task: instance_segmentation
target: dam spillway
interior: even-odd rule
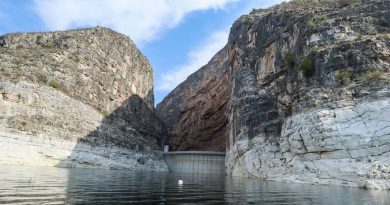
[[[170,172],[177,173],[188,173],[211,174],[225,174],[225,152],[199,151],[175,151],[173,152],[163,152],[163,158],[168,166]]]

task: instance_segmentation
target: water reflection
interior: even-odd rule
[[[298,204],[302,205],[311,204],[338,204],[342,205],[371,204],[390,204],[390,192],[386,191],[370,190],[366,190],[362,189],[332,186],[321,186],[304,184],[286,183],[282,183],[267,181],[261,181],[243,178],[226,178],[225,186],[226,190],[226,194],[225,199],[228,203],[233,204]]]
[[[290,184],[271,182],[266,182],[254,179],[234,178],[212,175],[200,175],[141,172],[88,169],[65,169],[30,167],[2,166],[0,168],[0,203],[39,204],[87,204],[114,204],[125,203],[148,204],[304,204],[389,204],[390,192],[384,191],[367,190],[352,188],[316,186],[300,184]],[[178,180],[184,180],[182,185],[178,184]]]
[[[181,202],[195,203],[206,202],[209,200],[218,199],[219,202],[223,202],[223,191],[224,187],[223,178],[219,177],[203,175],[176,175],[165,173],[129,172],[106,170],[91,170],[73,169],[69,171],[70,175],[67,192],[67,202],[74,203],[87,201],[91,203],[117,203],[121,202],[146,203],[153,203],[157,204],[162,203],[173,204]],[[178,180],[183,180],[183,185],[178,184]]]

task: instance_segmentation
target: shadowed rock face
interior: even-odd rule
[[[165,98],[162,102],[157,105],[156,111],[161,120],[163,120],[168,130],[169,142],[171,149],[180,151],[193,150],[225,151],[225,140],[227,132],[226,125],[228,121],[225,115],[227,109],[229,96],[228,90],[229,86],[228,76],[229,68],[227,61],[227,49],[223,49],[205,66],[195,73],[188,77],[186,81],[181,84]]]
[[[204,67],[211,73],[225,72],[227,81],[221,84],[228,95],[214,100],[219,103],[227,100],[224,117],[228,119],[228,124],[222,123],[218,124],[226,131],[226,171],[228,175],[258,177],[266,179],[324,184],[333,184],[374,188],[389,188],[390,134],[388,117],[390,97],[390,38],[389,34],[390,10],[390,2],[381,0],[365,1],[356,0],[351,6],[340,7],[333,1],[303,1],[282,4],[269,9],[256,10],[238,19],[232,26],[227,46]],[[182,134],[180,128],[186,126],[201,132],[198,125],[201,119],[192,124],[181,120],[192,114],[186,112],[193,101],[185,98],[189,85],[198,85],[196,91],[205,90],[198,96],[208,96],[212,95],[207,84],[200,84],[213,75],[202,75],[204,68],[193,74],[204,78],[189,78],[170,94],[158,107],[159,116],[169,116],[171,143],[190,141],[197,142],[194,135]],[[199,105],[204,111],[215,106]],[[229,67],[212,66],[212,61]],[[221,83],[225,78],[214,78]],[[212,140],[216,135],[211,134],[208,139]]]
[[[8,34],[0,37],[0,143],[2,148],[0,152],[0,163],[40,165],[48,166],[121,168],[145,170],[167,170],[163,160],[153,151],[158,149],[165,134],[162,124],[154,114],[153,73],[147,60],[128,37],[105,28],[98,27],[91,29],[85,29],[60,32]]]

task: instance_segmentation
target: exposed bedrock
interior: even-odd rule
[[[168,96],[159,106],[159,115],[168,116],[170,126],[175,129],[170,129],[171,143],[192,141],[197,143],[197,139],[177,129],[186,126],[199,131],[199,126],[192,126],[203,121],[199,116],[186,107],[199,107],[203,110],[216,109],[216,105],[195,103],[181,96],[202,92],[197,99],[212,95],[207,84],[199,84],[213,75],[203,75],[205,67],[209,73],[225,73],[226,78],[214,78],[213,84],[223,84],[227,94],[215,99],[214,102],[226,102],[225,114],[216,115],[227,119],[228,123],[220,123],[226,131],[226,173],[230,175],[257,177],[266,179],[321,184],[332,184],[384,189],[390,188],[389,180],[390,172],[390,119],[389,115],[390,89],[390,4],[387,0],[355,1],[350,5],[342,7],[331,1],[306,1],[302,0],[278,5],[269,9],[255,10],[239,18],[231,28],[228,45],[203,68],[194,74],[197,78],[190,77]],[[192,114],[197,121],[181,121]],[[196,84],[196,92],[188,92],[191,88],[182,89]],[[210,133],[209,140],[218,136]]]
[[[390,188],[389,180],[390,172],[389,116],[390,112],[390,98],[385,98],[380,100],[363,102],[358,104],[339,108],[324,108],[298,114],[287,119],[283,125],[281,135],[276,138],[272,137],[273,140],[267,139],[268,135],[261,135],[248,139],[238,140],[228,153],[226,160],[231,176],[247,176],[278,180],[297,182],[307,182],[315,184],[332,184],[365,187],[370,188]]]
[[[167,128],[169,138],[166,143],[170,145],[172,150],[176,150],[185,151],[189,150],[218,151],[225,151],[225,141],[227,133],[227,129],[226,125],[228,122],[226,115],[229,97],[228,84],[229,84],[228,75],[229,70],[227,48],[220,51],[210,62],[195,73],[188,77],[186,81],[182,83],[169,94],[162,102],[157,105],[156,111],[161,120],[164,121]]]
[[[99,167],[115,169],[124,169],[166,171],[167,167],[156,150],[160,150],[165,131],[162,124],[154,113],[153,72],[147,60],[139,51],[128,37],[105,28],[98,28],[58,32],[8,34],[0,37],[0,163],[9,164],[72,167]]]
[[[285,4],[270,10],[255,11],[237,21],[233,26],[229,41],[232,66],[231,79],[232,81],[229,112],[229,139],[226,161],[227,173],[236,176],[253,176],[268,179],[311,183],[344,185],[374,188],[390,188],[389,179],[390,157],[389,102],[390,98],[389,81],[389,27],[384,22],[388,22],[389,4],[382,1],[370,1],[343,8],[335,7],[325,2],[317,6],[307,4],[305,10],[293,9],[295,4],[298,8],[305,8],[297,3]]]

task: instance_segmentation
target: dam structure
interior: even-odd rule
[[[163,155],[164,160],[168,166],[170,172],[175,173],[183,173],[216,174],[220,175],[225,173],[225,152],[201,151],[174,151],[172,152],[164,152]]]

